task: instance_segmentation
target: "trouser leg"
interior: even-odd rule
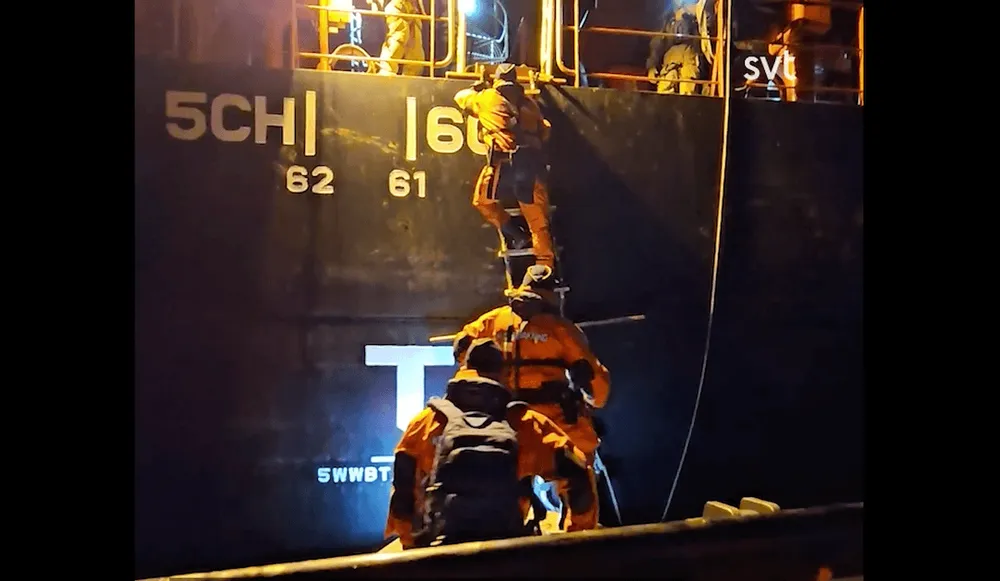
[[[554,254],[549,222],[549,198],[547,186],[542,179],[536,178],[533,188],[533,200],[529,203],[519,201],[520,209],[528,225],[532,238],[532,245],[536,259],[536,264],[544,265],[554,268]]]

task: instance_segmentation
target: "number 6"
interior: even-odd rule
[[[307,177],[309,171],[301,166],[295,165],[289,167],[286,173],[286,188],[290,193],[299,194],[307,191],[309,185]]]
[[[410,193],[411,187],[409,182],[410,178],[410,174],[406,170],[394,169],[389,173],[388,184],[388,188],[390,195],[401,198],[406,196]]]

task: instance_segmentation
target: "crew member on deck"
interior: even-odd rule
[[[386,36],[380,54],[380,59],[401,59],[417,61],[424,61],[426,58],[422,42],[422,20],[396,16],[397,14],[421,14],[413,0],[368,0],[372,10],[382,10],[386,15]],[[401,70],[403,75],[414,76],[422,75],[425,67],[421,64],[399,64],[381,60],[376,63],[377,73],[383,75],[396,75]]]

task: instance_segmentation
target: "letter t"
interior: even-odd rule
[[[365,345],[365,365],[370,366],[389,366],[396,367],[396,425],[401,430],[405,430],[410,421],[425,406],[425,380],[424,367],[429,366],[451,366],[455,364],[452,346],[425,346]]]

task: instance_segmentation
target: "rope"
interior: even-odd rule
[[[732,0],[727,0],[726,13],[727,23],[726,46],[724,62],[723,97],[724,115],[723,120],[717,219],[707,329],[702,363],[696,396],[689,426],[676,473],[660,521],[665,521],[680,477],[693,432],[705,380],[715,311],[722,227],[727,165],[727,157],[731,104],[731,61],[732,27]]]

